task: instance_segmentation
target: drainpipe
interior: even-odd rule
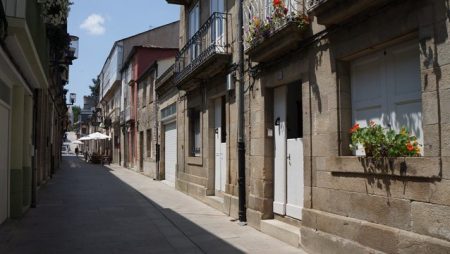
[[[161,180],[160,171],[160,145],[158,142],[159,138],[158,133],[158,117],[157,119],[158,111],[157,99],[158,99],[155,89],[157,76],[158,76],[158,67],[157,62],[154,66],[154,75],[151,89],[152,89],[154,109],[154,124],[155,134],[156,142],[155,146],[156,150],[156,178],[157,180]]]
[[[37,163],[38,155],[36,145],[37,147],[37,126],[40,122],[38,124],[37,118],[39,101],[38,94],[38,90],[34,88],[33,97],[33,119],[32,134],[33,150],[32,171],[32,178],[31,199],[31,207],[35,209],[37,202]]]
[[[241,225],[246,225],[246,209],[245,170],[245,152],[244,129],[244,59],[243,24],[243,0],[239,0],[238,13],[238,27],[239,31],[238,35],[239,53],[239,76],[238,105],[238,140],[237,144],[238,150],[238,168],[239,210],[239,220]]]

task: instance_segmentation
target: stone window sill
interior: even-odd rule
[[[198,157],[187,157],[187,164],[191,165],[195,165],[202,166],[202,157],[201,155]]]
[[[377,159],[364,157],[350,156],[340,156],[336,157],[331,157],[326,159],[325,164],[321,167],[333,173],[349,173],[364,174],[381,175],[426,178],[441,178],[441,161],[439,157],[407,157],[387,158]]]

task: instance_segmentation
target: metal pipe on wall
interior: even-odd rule
[[[239,206],[239,220],[241,224],[246,224],[246,193],[245,186],[246,182],[245,177],[245,151],[244,128],[244,44],[243,37],[244,33],[243,28],[243,0],[240,0],[238,8],[238,26],[239,34],[238,32],[239,56],[239,75],[238,106],[238,140],[237,144],[238,148],[238,166]]]

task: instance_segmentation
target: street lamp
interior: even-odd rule
[[[69,99],[72,106],[75,102],[76,100],[76,94],[74,93],[70,93],[70,96]]]
[[[74,60],[78,58],[79,44],[79,37],[72,35],[70,35],[70,39],[69,54],[69,58],[71,58],[71,60]]]

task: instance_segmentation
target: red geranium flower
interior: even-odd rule
[[[281,0],[273,0],[273,5],[276,6],[281,4]]]
[[[350,129],[350,133],[353,133],[357,131],[360,127],[358,123],[357,123]]]
[[[412,151],[415,150],[413,145],[412,144],[408,142],[406,145],[408,151]]]

